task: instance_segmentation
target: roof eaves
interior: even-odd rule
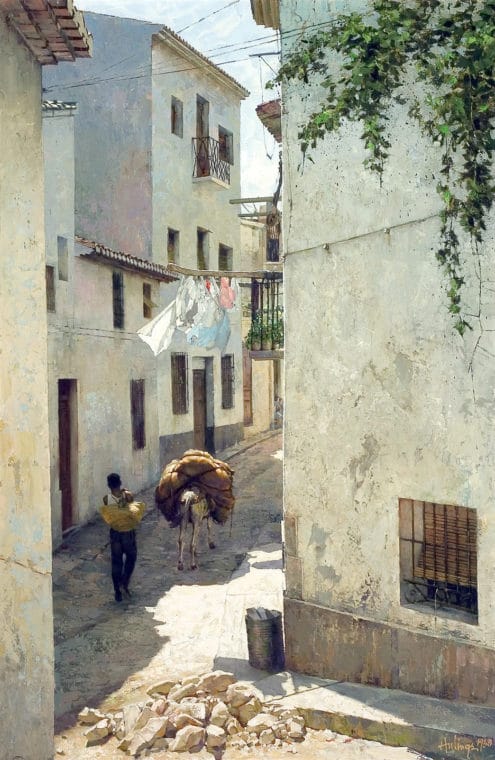
[[[119,251],[115,251],[99,243],[77,236],[75,238],[77,243],[89,249],[89,252],[80,254],[81,257],[99,261],[102,263],[107,264],[132,271],[136,273],[143,274],[148,277],[166,282],[171,282],[177,279],[177,275],[170,272],[166,266],[153,262]]]
[[[161,30],[154,36],[174,49],[179,54],[198,65],[199,64],[198,68],[205,69],[218,80],[234,89],[240,95],[241,99],[247,98],[251,93],[234,78],[222,69],[167,26],[163,26]]]

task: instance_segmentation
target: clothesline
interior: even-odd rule
[[[202,270],[183,267],[175,264],[169,263],[166,268],[172,273],[182,274],[187,276],[200,277],[210,277],[219,278],[223,277],[240,279],[238,278],[262,278],[275,273],[282,273],[283,269],[282,263],[277,262],[272,269],[267,270],[245,271],[217,270]]]

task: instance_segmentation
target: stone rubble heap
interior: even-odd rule
[[[100,743],[114,735],[119,741],[118,748],[134,758],[147,750],[167,750],[171,752],[198,751],[204,747],[215,755],[220,755],[227,745],[240,748],[259,746],[266,748],[303,741],[306,733],[304,719],[295,708],[288,708],[276,703],[263,704],[258,690],[250,684],[237,681],[233,674],[222,671],[215,671],[200,676],[188,677],[178,682],[168,680],[153,685],[147,691],[150,699],[144,702],[129,705],[114,713],[104,713],[86,706],[78,715],[80,723],[90,726],[84,731],[88,746]]]

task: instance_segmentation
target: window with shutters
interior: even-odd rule
[[[197,228],[197,269],[204,270],[208,269],[208,231],[202,228]]]
[[[188,371],[187,354],[183,353],[171,353],[171,360],[172,406],[173,414],[186,414],[188,411]]]
[[[124,328],[124,281],[122,272],[114,271],[112,275],[113,305],[113,324],[114,328]]]
[[[154,304],[151,297],[151,283],[143,283],[143,317],[151,319],[153,315],[153,308]]]
[[[172,96],[171,101],[171,132],[177,136],[183,138],[183,104],[181,100]]]
[[[234,355],[225,355],[221,357],[221,372],[222,394],[222,408],[229,409],[234,407]]]
[[[233,150],[233,136],[231,132],[225,129],[221,126],[218,127],[219,143],[219,158],[224,161],[232,165],[234,163]]]
[[[135,449],[142,449],[146,447],[145,424],[145,379],[131,380],[130,390],[131,398],[131,418],[133,447]]]
[[[401,600],[403,604],[425,604],[439,610],[463,610],[469,622],[477,622],[477,512],[473,508],[400,498],[399,503],[401,587]]]
[[[232,271],[233,267],[233,249],[222,244],[219,245],[218,263],[218,267],[220,271]]]
[[[179,257],[179,231],[173,229],[168,227],[167,238],[167,257],[169,263],[178,263]]]
[[[55,289],[55,270],[53,266],[45,266],[46,291],[47,311],[52,312],[56,312]]]

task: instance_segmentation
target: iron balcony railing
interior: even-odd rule
[[[230,184],[230,164],[225,160],[220,157],[220,143],[212,137],[199,137],[193,139],[194,162],[193,175],[194,178],[210,177],[215,178],[227,184]]]
[[[284,345],[283,283],[282,276],[279,272],[271,274],[260,279],[253,278],[251,282],[251,325],[246,340],[247,347],[252,351],[270,351],[282,349]]]

